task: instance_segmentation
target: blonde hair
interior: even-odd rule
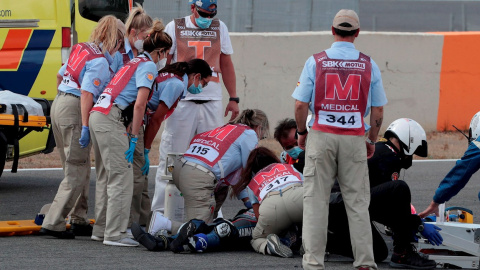
[[[244,124],[248,126],[253,129],[260,127],[258,134],[260,138],[269,136],[269,123],[268,119],[266,115],[262,110],[256,109],[246,109],[241,112],[235,119],[230,122],[230,124]]]
[[[149,53],[157,49],[164,51],[169,50],[172,46],[172,38],[164,31],[165,27],[160,19],[154,18],[153,25],[147,37],[144,41],[143,49]]]
[[[102,50],[103,53],[108,52],[116,48],[117,43],[118,33],[117,18],[112,15],[106,15],[100,19],[97,25],[90,35],[89,41],[96,44],[98,47],[102,42],[103,46]]]
[[[130,12],[127,19],[126,20],[125,24],[127,36],[128,36],[132,28],[140,31],[144,31],[152,27],[152,19],[145,11],[142,6],[137,3],[136,2],[136,7],[133,8]]]

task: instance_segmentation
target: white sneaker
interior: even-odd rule
[[[293,257],[293,253],[291,249],[282,243],[279,238],[276,234],[269,234],[267,237],[267,253],[273,255],[279,256],[280,257],[289,258]]]
[[[152,213],[152,216],[148,232],[152,235],[157,235],[158,231],[164,230],[171,231],[171,222],[167,217],[163,216],[160,212],[156,211]]]
[[[116,241],[112,241],[104,240],[103,243],[105,245],[114,246],[133,247],[139,246],[139,243],[136,241],[130,238],[126,237]]]
[[[128,237],[132,239],[135,239],[132,233],[131,228],[127,228],[126,232],[127,236]]]
[[[104,237],[101,237],[93,235],[91,236],[91,240],[96,241],[103,241],[104,239]]]

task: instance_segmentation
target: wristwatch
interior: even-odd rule
[[[303,131],[302,132],[298,131],[298,130],[297,128],[296,133],[299,135],[306,135],[308,133],[308,129],[306,129]]]
[[[229,101],[236,101],[234,102],[239,103],[240,100],[239,97],[231,97],[230,96]]]
[[[129,134],[128,136],[131,138],[138,138],[138,135]]]
[[[374,142],[370,139],[367,137],[366,138],[366,142],[370,144],[371,145],[375,145],[375,142]]]

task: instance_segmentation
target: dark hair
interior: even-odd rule
[[[193,59],[187,62],[179,62],[167,65],[158,72],[161,73],[172,73],[178,76],[182,77],[186,74],[200,73],[202,78],[206,78],[212,75],[212,71],[208,63],[201,59]]]
[[[232,197],[237,195],[248,186],[254,174],[258,173],[261,170],[271,164],[277,163],[281,163],[277,156],[269,149],[265,147],[259,147],[251,151],[247,160],[247,163],[245,167],[242,172],[241,177],[237,184],[232,186]]]
[[[290,118],[286,118],[284,119],[279,121],[277,125],[274,130],[274,137],[279,143],[281,139],[289,138],[288,137],[291,129],[297,129],[297,125],[295,120]]]
[[[340,36],[343,37],[353,36],[357,33],[359,29],[357,29],[349,31],[338,29],[334,27],[335,34]],[[352,27],[352,25],[351,24],[344,22],[346,23],[341,23],[340,26],[347,27]]]

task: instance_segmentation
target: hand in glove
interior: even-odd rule
[[[424,228],[423,231],[420,232],[422,235],[424,237],[429,240],[429,241],[432,245],[436,245],[438,246],[442,244],[443,240],[443,239],[439,232],[437,232],[441,230],[442,229],[432,224],[423,223]]]
[[[248,209],[251,209],[252,207],[252,205],[250,201],[248,200],[244,202],[244,206]]]
[[[90,138],[89,127],[85,126],[82,126],[81,135],[79,142],[81,146],[81,148],[83,148],[87,147],[90,141]]]
[[[145,165],[141,168],[142,172],[142,175],[148,175],[149,171],[150,162],[149,159],[148,155],[150,151],[150,149],[144,149]]]
[[[125,152],[126,158],[126,160],[130,163],[134,162],[133,161],[133,157],[136,146],[138,139],[139,138],[131,138],[130,140],[129,149]]]

